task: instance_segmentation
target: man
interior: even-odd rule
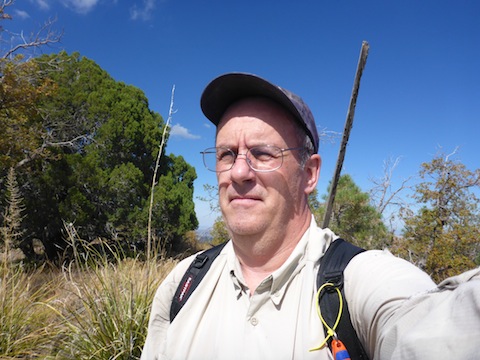
[[[214,262],[203,280],[174,320],[170,322],[170,305],[179,282],[193,258],[184,259],[161,284],[154,299],[143,359],[332,359],[331,351],[325,346],[313,351],[326,337],[316,310],[316,277],[320,259],[337,236],[331,231],[317,226],[308,206],[308,195],[316,188],[322,160],[318,154],[319,139],[314,119],[307,105],[297,96],[254,75],[233,72],[216,78],[206,87],[201,100],[202,112],[217,126],[216,147],[203,152],[205,166],[217,173],[220,207],[231,238]],[[477,358],[480,347],[480,269],[472,270],[437,287],[427,275],[409,263],[393,256],[388,251],[367,251],[353,258],[345,270],[345,294],[353,325],[370,358],[379,359],[404,359]]]

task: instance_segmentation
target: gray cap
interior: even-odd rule
[[[281,87],[271,83],[264,79],[255,75],[246,73],[229,73],[220,76],[211,81],[206,87],[201,98],[201,107],[204,114],[211,122],[217,125],[228,107],[235,102],[243,98],[260,96],[268,98],[276,102],[288,110],[303,127],[313,143],[315,153],[318,153],[319,141],[319,137],[314,118],[309,108],[300,97]]]

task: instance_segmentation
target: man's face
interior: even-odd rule
[[[219,196],[221,209],[227,225],[233,236],[237,235],[244,236],[262,235],[268,231],[281,232],[300,221],[299,217],[305,216],[306,200],[306,188],[308,181],[309,171],[303,169],[300,163],[301,150],[293,150],[284,152],[283,165],[275,171],[263,173],[256,172],[250,168],[245,159],[245,155],[239,155],[232,169],[218,174]],[[224,115],[217,128],[216,147],[228,147],[239,154],[244,154],[252,147],[262,145],[273,145],[283,149],[303,146],[297,134],[297,126],[291,114],[278,105],[266,99],[252,98],[239,101],[231,106]]]

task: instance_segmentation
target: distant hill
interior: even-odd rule
[[[212,238],[211,233],[212,228],[201,228],[197,230],[196,229],[197,238],[198,236],[198,241],[203,243],[207,243],[211,242]]]

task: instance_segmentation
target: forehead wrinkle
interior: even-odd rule
[[[234,147],[243,147],[250,148],[254,146],[265,145],[278,145],[276,140],[269,141],[265,139],[272,138],[272,135],[277,135],[275,129],[263,126],[264,122],[261,126],[256,126],[255,122],[259,119],[241,119],[235,118],[231,127],[226,129],[223,127],[221,128],[226,130],[226,135],[221,138],[221,142],[216,144],[219,146]],[[225,123],[225,126],[229,126],[227,124],[230,120]]]
[[[275,145],[280,147],[284,147],[290,143],[290,146],[297,146],[297,131],[296,124],[291,114],[282,107],[270,100],[262,98],[247,98],[239,101],[230,106],[224,114],[218,125],[216,135],[216,142],[220,132],[227,126],[227,134],[234,133],[227,138],[226,143],[222,142],[217,142],[217,146],[223,146],[235,142],[235,145],[242,143],[242,145],[250,147],[260,145]],[[269,137],[271,141],[265,139]]]

